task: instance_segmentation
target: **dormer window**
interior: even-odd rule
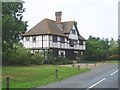
[[[33,43],[37,42],[36,41],[36,36],[33,36],[32,39]]]
[[[73,28],[72,30],[72,34],[76,34],[76,32]]]

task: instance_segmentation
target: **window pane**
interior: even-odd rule
[[[70,46],[74,46],[74,40],[70,40]]]
[[[36,42],[36,36],[33,36],[32,40],[33,38],[33,42]]]
[[[61,43],[64,43],[65,42],[65,38],[63,37],[61,37]]]
[[[29,41],[29,37],[26,37],[26,41]]]
[[[57,42],[57,36],[53,36],[53,42]]]
[[[81,40],[79,40],[79,45],[83,45],[83,41]]]

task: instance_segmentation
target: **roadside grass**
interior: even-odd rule
[[[90,70],[91,69],[81,68],[80,68],[79,72],[78,69],[76,67],[72,67],[58,66],[58,79],[56,79],[56,74],[55,69],[56,71],[56,66],[54,65],[33,65],[31,66],[3,66],[2,71],[3,69],[2,78],[2,88],[6,88],[6,77],[10,77],[10,88],[32,88],[48,84],[54,82],[62,80],[71,76],[74,75],[78,74],[83,73]]]
[[[107,60],[109,61],[105,61],[105,63],[116,63],[120,62],[120,60]]]

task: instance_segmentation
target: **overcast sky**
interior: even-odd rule
[[[34,26],[45,18],[46,18],[50,19],[55,20],[55,12],[58,11],[62,11],[62,21],[76,21],[77,23],[78,29],[80,33],[83,37],[87,39],[90,35],[97,37],[104,38],[109,38],[109,39],[113,37],[113,38],[117,40],[118,36],[118,1],[120,0],[22,0],[26,3],[24,3],[24,8],[26,8],[26,10],[23,15],[23,19],[24,21],[28,21],[28,25],[29,25],[27,29],[29,30]]]

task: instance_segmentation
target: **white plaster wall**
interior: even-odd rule
[[[76,34],[71,34],[70,32],[69,37],[71,39],[78,40],[78,35]]]

